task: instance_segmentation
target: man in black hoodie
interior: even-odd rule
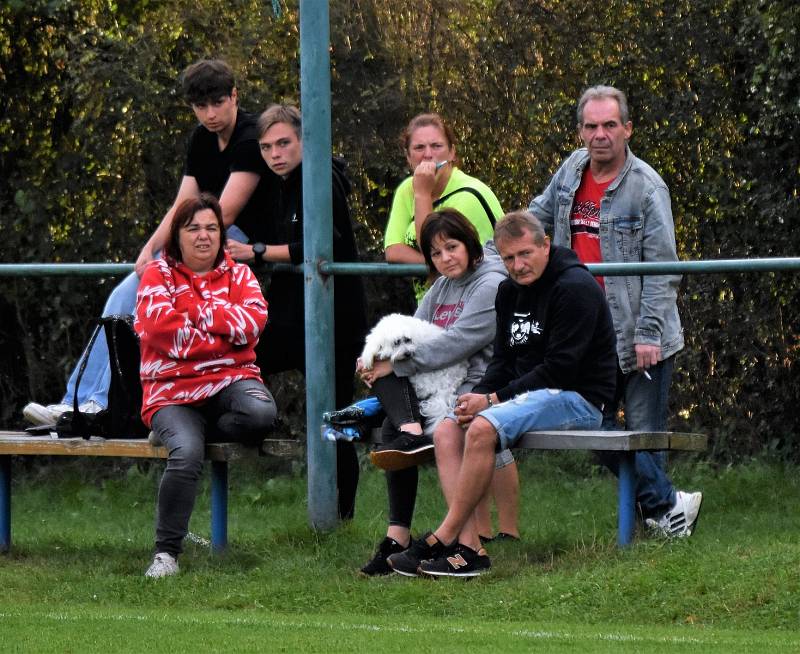
[[[495,228],[495,241],[510,278],[500,284],[495,302],[497,325],[493,356],[484,375],[473,391],[458,398],[454,414],[441,422],[435,433],[436,458],[442,488],[449,508],[442,525],[413,543],[409,549],[387,558],[394,571],[407,575],[475,577],[490,568],[490,560],[481,546],[472,513],[491,482],[495,450],[513,446],[523,432],[540,429],[599,429],[604,405],[613,399],[616,380],[615,336],[608,305],[600,287],[571,249],[551,245],[539,221],[528,211],[508,213]]]
[[[266,233],[263,240],[250,244],[228,243],[232,257],[257,267],[267,262],[303,263],[302,147],[300,110],[290,105],[271,105],[259,118],[257,130],[261,154],[274,176],[261,179],[269,199],[270,213],[263,222]],[[302,275],[289,272],[274,272],[265,295],[269,305],[269,321],[256,349],[257,363],[263,375],[290,370],[305,371],[304,281]],[[360,276],[334,276],[335,355],[336,359],[335,380],[336,407],[344,407],[352,402],[354,388],[354,362],[360,353],[366,332],[366,302]],[[350,187],[341,162],[334,158],[332,171],[333,261],[358,261],[358,253],[352,227],[347,199]],[[354,446],[351,442],[337,441],[337,470],[339,514],[342,519],[352,519],[359,468]]]

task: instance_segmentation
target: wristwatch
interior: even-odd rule
[[[252,245],[254,257],[254,266],[258,267],[262,266],[265,262],[264,256],[268,247],[264,243],[260,242],[256,242]]]

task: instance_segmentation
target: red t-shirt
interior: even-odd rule
[[[606,189],[614,179],[601,183],[596,182],[589,168],[587,166],[575,196],[570,216],[571,246],[582,263],[602,263],[602,257],[600,245],[600,204]],[[604,288],[604,281],[602,276],[596,276],[598,283]]]

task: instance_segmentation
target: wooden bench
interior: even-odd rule
[[[543,450],[574,450],[603,451],[616,453],[619,458],[618,503],[618,545],[623,548],[632,542],[635,528],[635,500],[636,476],[634,465],[635,454],[639,451],[704,451],[707,447],[707,436],[702,434],[670,432],[610,431],[536,431],[523,434],[514,449]],[[380,429],[373,429],[365,442],[377,444],[381,443]]]
[[[32,436],[24,432],[0,431],[0,552],[9,552],[11,545],[11,455],[34,456],[86,456],[167,459],[167,450],[162,446],[154,447],[145,439],[107,439],[96,437],[86,440],[82,438],[54,438],[50,436]],[[206,446],[205,459],[211,462],[211,550],[218,553],[227,547],[228,462],[248,456],[257,456],[263,452],[274,453],[280,451],[283,441],[273,440],[267,449],[233,443],[213,443]]]

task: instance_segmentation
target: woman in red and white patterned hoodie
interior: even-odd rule
[[[235,263],[225,249],[224,226],[219,205],[214,196],[203,194],[183,202],[175,211],[163,258],[150,263],[142,276],[138,292],[134,327],[141,340],[142,419],[153,430],[153,439],[165,445],[169,453],[158,494],[155,558],[145,576],[162,577],[178,573],[177,563],[197,493],[206,440],[258,442],[275,421],[276,409],[272,396],[262,382],[253,351],[267,320],[267,307],[258,282],[247,265]]]

